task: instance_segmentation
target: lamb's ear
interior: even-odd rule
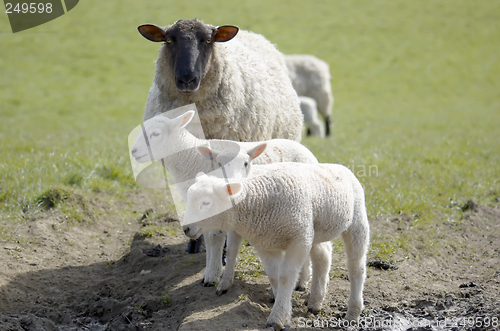
[[[196,111],[191,110],[189,111],[188,111],[182,115],[170,120],[170,122],[173,128],[183,128],[188,125],[194,116],[195,112]]]
[[[156,42],[160,42],[165,41],[165,33],[164,29],[156,25],[152,24],[145,24],[139,26],[138,29],[142,36],[151,41]]]
[[[205,146],[198,146],[197,149],[198,153],[207,159],[211,160],[213,158],[212,151],[209,147]]]
[[[250,157],[250,161],[254,159],[263,153],[267,146],[267,143],[263,143],[261,144],[260,144],[249,151],[247,152]]]
[[[213,33],[212,37],[214,41],[219,42],[225,42],[230,40],[235,37],[239,30],[240,29],[236,26],[228,25],[223,25],[225,26],[220,26],[216,27]]]
[[[239,195],[240,195],[243,190],[243,186],[242,184],[238,182],[236,182],[232,183],[226,184],[226,189],[229,196],[235,197]]]
[[[194,110],[190,110],[188,111],[182,115],[182,120],[180,124],[180,128],[183,128],[189,124],[193,118],[195,114],[195,112]]]
[[[203,178],[207,176],[204,172],[201,172],[197,173],[196,177],[196,181],[198,181]]]

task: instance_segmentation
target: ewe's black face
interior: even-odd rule
[[[228,41],[234,37],[238,31],[238,27],[232,26],[210,27],[195,19],[196,20],[180,20],[170,26],[166,30],[155,25],[148,24],[139,26],[139,32],[147,39],[157,42],[161,41],[165,42],[166,52],[171,69],[174,74],[175,84],[180,93],[186,95],[190,95],[196,92],[199,88],[201,82],[207,71],[207,67],[213,51],[213,43]]]
[[[202,23],[197,21],[179,21],[168,29],[165,34],[165,46],[167,50],[168,62],[172,67],[172,71],[174,75],[176,87],[182,94],[189,95],[195,93],[198,89],[206,71],[207,65],[213,51],[213,40],[212,38],[213,30]]]

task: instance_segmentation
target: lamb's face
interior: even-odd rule
[[[138,163],[143,163],[149,161],[161,159],[161,158],[165,157],[164,153],[160,147],[165,143],[165,136],[164,134],[165,124],[156,117],[145,122],[142,129],[142,133],[138,137],[132,148],[132,155]]]
[[[220,154],[216,156],[216,161],[223,171],[223,175],[227,178],[234,179],[240,179],[248,177],[250,169],[250,156],[244,151],[242,151],[236,155],[231,153],[225,154]]]
[[[181,131],[192,119],[195,113],[195,112],[191,110],[182,115],[172,119],[170,119],[162,115],[155,116],[143,123],[142,132],[138,137],[132,148],[131,153],[137,162],[142,163],[149,161],[162,159],[178,151],[172,143],[179,136]]]
[[[184,218],[182,223],[184,231],[187,237],[196,238],[205,232],[217,229],[225,229],[219,217],[213,217],[233,207],[233,203],[230,196],[232,194],[239,194],[241,190],[241,184],[237,183],[227,184],[224,179],[214,177],[203,174],[199,174],[196,179],[196,183],[191,186],[187,192],[187,203]]]
[[[204,146],[198,147],[198,152],[207,159],[215,159],[215,165],[220,168],[222,177],[234,180],[240,179],[248,177],[251,169],[251,161],[263,153],[267,146],[267,143],[262,143],[249,150],[246,150],[237,145],[234,142],[228,141],[226,143],[235,145],[236,148],[228,148],[228,145],[224,148],[231,151],[220,151]],[[222,140],[217,143],[221,144]]]
[[[209,61],[213,52],[213,43],[228,41],[234,37],[238,31],[238,27],[230,26],[215,27],[204,24],[196,19],[192,20],[180,20],[166,29],[166,30],[154,25],[143,25],[138,28],[143,36],[152,41],[164,41],[166,50],[167,62],[171,68],[171,72],[174,73],[175,84],[179,92],[184,95],[189,96],[195,93],[199,88],[201,82],[209,68]]]

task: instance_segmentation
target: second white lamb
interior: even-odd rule
[[[369,241],[369,226],[366,212],[363,188],[352,172],[344,166],[333,164],[310,164],[282,163],[277,164],[254,166],[256,168],[267,168],[271,171],[263,171],[261,175],[227,183],[225,179],[200,174],[195,184],[188,189],[185,218],[190,222],[196,221],[184,227],[185,234],[191,238],[195,238],[205,232],[215,229],[234,231],[245,237],[256,250],[263,262],[275,296],[275,303],[266,325],[280,330],[290,325],[292,312],[291,297],[301,267],[310,255],[313,272],[310,292],[307,304],[310,311],[318,312],[326,292],[331,260],[331,245],[329,241],[341,234],[347,252],[347,264],[351,288],[346,319],[357,320],[363,308],[362,292],[366,273],[366,257]]]

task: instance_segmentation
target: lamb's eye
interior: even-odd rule
[[[212,39],[210,38],[209,37],[206,41],[207,45],[208,44],[212,43]]]
[[[248,162],[245,162],[244,165],[245,168],[248,167]]]
[[[202,201],[200,206],[199,207],[201,211],[205,211],[209,209],[211,206],[211,201],[210,201],[204,200],[206,201]]]
[[[168,44],[171,44],[172,42],[172,38],[168,37],[170,38],[166,38],[165,42]]]
[[[150,138],[156,137],[160,135],[158,132],[153,132],[150,134]]]

